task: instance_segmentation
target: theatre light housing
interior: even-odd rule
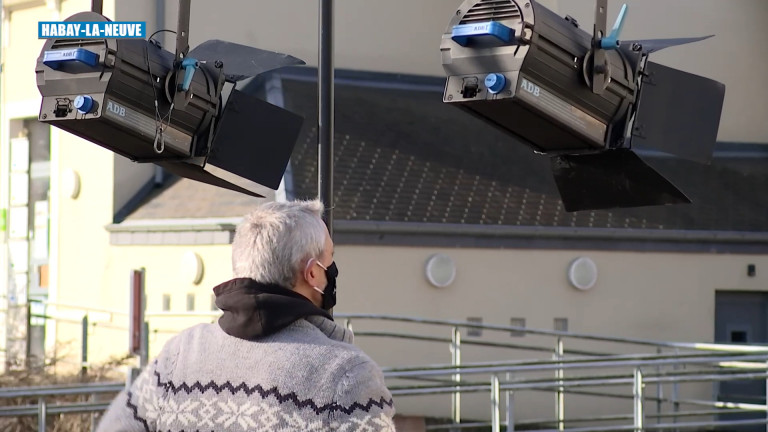
[[[607,0],[597,0],[593,34],[581,29],[574,18],[560,16],[533,0],[465,0],[451,19],[441,43],[442,62],[447,76],[443,101],[461,108],[504,131],[537,152],[551,157],[553,174],[566,210],[571,211],[691,202],[683,193],[639,158],[632,148],[648,146],[683,158],[706,163],[710,159],[718,131],[725,89],[722,83],[647,61],[651,53],[670,46],[698,41],[707,38],[665,39],[618,41],[627,9],[624,5],[612,30],[606,26]]]
[[[42,97],[39,120],[74,134],[137,162],[157,164],[178,175],[255,196],[261,185],[274,189],[278,188],[303,120],[299,116],[240,91],[235,86],[242,80],[281,67],[303,64],[302,60],[286,55],[219,40],[208,40],[190,51],[188,44],[190,0],[181,0],[175,52],[165,51],[156,41],[139,39],[47,39],[38,59],[36,69],[37,85]],[[86,22],[110,21],[96,12],[83,12],[70,17],[65,21]]]

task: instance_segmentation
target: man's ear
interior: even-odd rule
[[[302,274],[306,282],[311,286],[316,286],[315,282],[318,276],[316,267],[318,267],[314,265],[314,257],[308,261]]]

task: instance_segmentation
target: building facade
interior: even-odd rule
[[[718,300],[743,293],[736,301],[753,302],[768,287],[768,206],[759,192],[766,184],[768,90],[759,86],[768,58],[754,54],[768,37],[768,6],[762,0],[740,0],[729,5],[713,0],[631,1],[624,31],[626,39],[717,34],[714,39],[653,54],[652,60],[726,83],[727,91],[714,164],[705,168],[658,158],[656,166],[692,194],[694,205],[657,209],[564,213],[545,169],[547,164],[487,127],[441,104],[440,36],[460,3],[443,0],[340,1],[336,2],[337,127],[336,132],[336,255],[340,270],[339,313],[370,313],[474,321],[657,340],[763,342],[748,322],[716,328]],[[71,135],[36,123],[40,99],[32,73],[43,42],[36,39],[37,20],[59,20],[90,7],[89,1],[4,1],[3,5],[0,128],[0,207],[5,213],[0,272],[5,288],[5,365],[14,368],[45,352],[67,353],[70,366],[79,367],[83,315],[89,314],[87,362],[98,362],[127,353],[129,271],[145,268],[151,356],[177,331],[192,323],[213,319],[212,287],[230,278],[229,246],[237,220],[261,201],[161,174],[151,165],[139,165]],[[253,87],[279,89],[266,98],[306,117],[283,188],[268,200],[313,197],[316,178],[316,92],[317,9],[297,0],[262,5],[240,0],[229,3],[230,13],[219,11],[215,3],[193,3],[190,46],[215,37],[297,56],[309,66],[276,74]],[[448,362],[446,347],[362,339],[358,342],[382,365]],[[104,14],[114,19],[147,21],[149,29],[176,27],[176,2],[104,1]],[[597,282],[588,290],[576,289],[568,277],[569,266],[579,257],[589,258],[597,267]],[[454,263],[455,279],[440,288],[429,282],[425,265],[436,254],[448,255]],[[591,29],[593,1],[541,2]],[[428,403],[407,403],[397,408],[403,414],[446,416],[446,408]],[[517,336],[482,336],[486,340],[518,341]],[[491,359],[496,353],[479,350],[473,360]],[[616,16],[620,4],[611,2],[607,16]],[[468,405],[469,414],[479,416],[482,408]],[[164,46],[174,46],[171,38],[163,34]],[[481,130],[481,137],[466,132]]]

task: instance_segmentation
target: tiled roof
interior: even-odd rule
[[[556,189],[547,157],[537,155],[511,138],[456,108],[443,104],[439,94],[416,91],[336,86],[336,119],[334,201],[335,219],[474,224],[577,227],[679,229],[729,231],[768,231],[768,196],[754,191],[768,191],[768,157],[755,157],[717,159],[709,166],[667,157],[643,157],[646,161],[681,188],[692,199],[693,204],[565,213]],[[316,196],[316,129],[308,121],[293,156],[294,195],[298,197]],[[288,108],[313,119],[316,115],[315,83],[286,80],[283,85]]]
[[[762,157],[737,157],[717,158],[710,167],[673,158],[643,156],[646,161],[666,176],[693,200],[694,204],[565,213],[553,180],[548,158],[535,154],[523,145],[468,114],[442,103],[440,92],[412,89],[377,88],[338,84],[335,91],[336,123],[335,129],[334,216],[336,220],[347,220],[556,227],[635,228],[730,231],[768,231],[768,194],[759,192],[768,190],[768,152],[755,145]],[[148,198],[127,219],[218,217],[241,216],[261,200],[184,179],[177,179]],[[283,88],[286,108],[305,116],[306,120],[291,160],[292,182],[288,182],[288,197],[308,198],[317,196],[317,96],[315,83],[303,80],[283,79]]]
[[[219,188],[184,178],[172,177],[166,181],[163,187],[151,191],[144,200],[126,219],[130,221],[152,219],[190,218],[208,218],[242,216],[264,200],[228,190]]]

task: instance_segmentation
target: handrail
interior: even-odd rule
[[[577,339],[659,347],[709,351],[738,351],[753,352],[768,351],[768,346],[722,344],[708,343],[674,342],[581,333],[568,332],[512,326],[497,325],[450,320],[431,319],[385,314],[344,313],[336,313],[333,318],[349,320],[353,319],[380,320],[477,329],[498,331],[513,332]],[[202,311],[182,312],[147,311],[144,316],[161,318],[194,317],[215,318],[221,315],[220,311],[206,312]],[[30,300],[44,305],[127,316],[128,312],[109,309],[86,307],[63,303],[57,303],[34,300]]]
[[[707,343],[674,342],[658,341],[634,338],[619,337],[538,329],[523,327],[495,325],[448,320],[429,319],[383,314],[340,313],[333,316],[336,318],[351,319],[366,319],[405,322],[434,325],[510,332],[510,331],[567,338],[620,343],[668,348],[676,348],[711,351],[734,351],[757,352],[768,351],[768,346],[763,347],[752,345],[738,345]]]
[[[379,337],[388,337],[402,339],[449,343],[452,342],[452,338],[431,336],[400,334],[402,333],[380,332],[369,332],[364,331],[360,332],[354,332],[354,336]],[[530,351],[535,351],[551,353],[553,348],[531,345],[527,345],[504,343],[480,341],[472,339],[462,339],[462,345],[467,345],[491,347],[515,349]],[[609,356],[609,353],[566,349],[564,353],[569,354],[599,356]]]
[[[27,397],[59,396],[72,395],[88,395],[98,393],[115,393],[120,391],[125,387],[125,383],[121,382],[107,382],[103,383],[80,383],[57,385],[0,388],[0,399],[4,398]]]
[[[719,354],[701,354],[681,355],[677,358],[668,356],[650,356],[642,358],[635,358],[622,356],[602,357],[594,359],[568,359],[529,361],[515,361],[488,363],[472,363],[453,366],[440,365],[434,366],[395,368],[389,368],[383,369],[384,376],[388,378],[406,378],[412,376],[425,376],[446,375],[459,373],[466,374],[535,371],[543,371],[547,370],[622,367],[653,366],[675,364],[710,364],[730,361],[734,358],[745,360],[761,360],[768,359],[768,353],[761,355],[752,355],[740,354],[732,356],[725,356]]]

